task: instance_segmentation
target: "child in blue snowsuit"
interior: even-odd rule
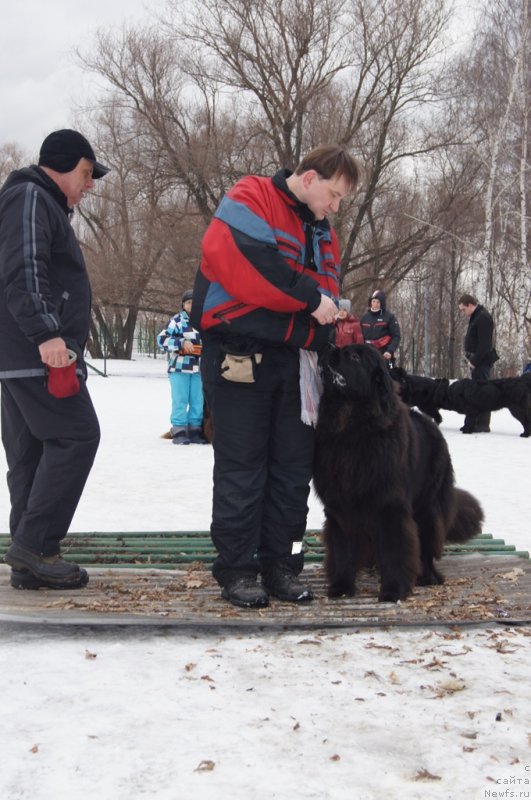
[[[208,444],[202,433],[202,428],[204,403],[200,370],[201,339],[199,333],[191,326],[189,318],[192,305],[192,290],[186,290],[182,297],[182,310],[175,315],[157,337],[157,342],[160,348],[168,353],[168,375],[170,383],[172,401],[171,420],[171,429],[173,444]]]

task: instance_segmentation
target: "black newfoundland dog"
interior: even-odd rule
[[[395,602],[407,598],[416,586],[440,584],[445,580],[433,563],[441,557],[445,541],[463,542],[480,533],[483,513],[478,501],[466,491],[455,488],[453,469],[445,440],[432,420],[408,408],[400,399],[386,362],[376,349],[368,345],[351,345],[340,349],[331,349],[323,360],[324,391],[321,400],[316,431],[316,451],[314,469],[314,486],[324,505],[325,568],[328,585],[328,596],[355,595],[355,575],[360,568],[377,565],[380,572],[379,600]]]
[[[410,406],[415,406],[424,413],[430,416],[440,425],[442,419],[438,409],[446,409],[462,414],[475,414],[507,408],[510,412],[523,426],[522,438],[528,438],[531,434],[531,373],[524,373],[521,377],[495,379],[483,381],[473,381],[469,379],[457,380],[451,383],[446,379],[435,379],[409,374],[401,368],[394,368],[390,373],[400,388],[400,397]]]

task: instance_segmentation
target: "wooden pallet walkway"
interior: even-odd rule
[[[186,630],[225,629],[272,630],[373,627],[490,624],[531,624],[531,561],[513,554],[490,555],[471,553],[459,556],[447,555],[439,562],[447,581],[442,587],[419,587],[407,602],[395,604],[377,602],[378,581],[374,571],[363,572],[358,583],[358,594],[353,598],[327,599],[322,564],[312,563],[304,570],[316,596],[313,603],[301,606],[273,601],[268,608],[259,610],[238,609],[221,599],[219,589],[205,564],[197,560],[178,569],[154,569],[150,567],[97,566],[90,569],[90,583],[83,589],[67,592],[55,590],[17,591],[10,587],[8,565],[0,565],[0,619],[2,623],[62,626],[134,626],[167,627]]]

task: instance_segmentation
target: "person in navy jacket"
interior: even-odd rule
[[[12,540],[4,559],[12,568],[11,583],[14,588],[36,589],[43,587],[75,589],[88,583],[87,571],[61,558],[60,543],[66,535],[97,452],[100,434],[97,417],[86,387],[87,372],[83,357],[90,324],[91,291],[85,262],[70,221],[73,209],[109,169],[98,162],[89,141],[77,131],[64,129],[48,135],[41,146],[38,164],[11,173],[0,191],[0,363],[2,438],[8,465],[7,479],[11,503],[9,523]],[[49,371],[66,369],[75,360],[69,396],[56,397],[47,378]]]

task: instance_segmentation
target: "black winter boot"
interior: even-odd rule
[[[189,435],[189,440],[190,444],[209,444],[202,434],[201,428],[190,428]]]
[[[269,599],[267,594],[262,587],[258,585],[256,575],[244,575],[228,582],[222,589],[222,597],[228,600],[234,605],[245,608],[259,608],[269,606]]]
[[[190,445],[190,439],[188,433],[186,429],[180,429],[173,435],[172,439],[172,443],[176,445]]]
[[[71,583],[54,583],[35,577],[32,573],[27,570],[12,569],[10,581],[11,586],[16,589],[29,590],[37,590],[41,588],[48,588],[62,590],[69,590],[82,588],[88,584],[89,576],[87,572],[84,568],[80,568],[77,582]]]
[[[296,603],[311,602],[314,598],[311,588],[300,580],[295,574],[286,567],[279,566],[275,566],[264,572],[262,580],[263,585],[268,594],[283,601]]]

